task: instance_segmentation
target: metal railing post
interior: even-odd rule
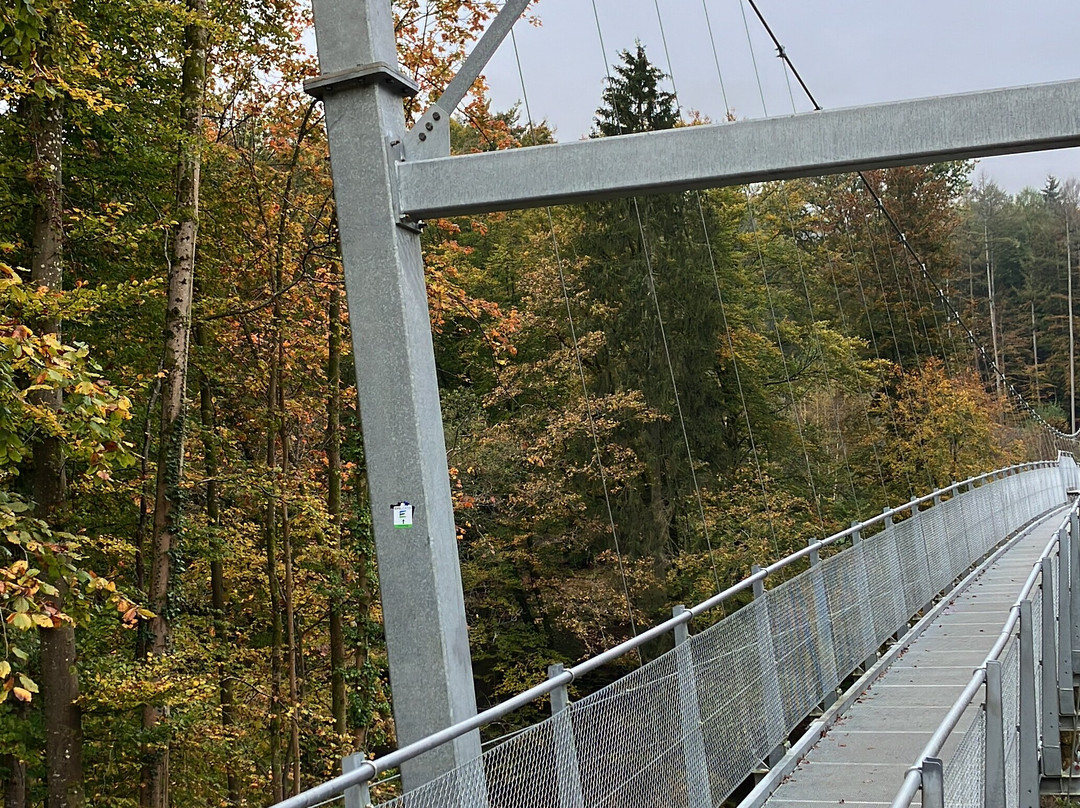
[[[1059,777],[1061,773],[1060,732],[1057,691],[1057,634],[1054,614],[1052,568],[1050,557],[1045,557],[1041,563],[1042,609],[1041,619],[1042,653],[1042,744],[1042,774],[1047,777]]]
[[[945,808],[944,793],[944,781],[942,760],[934,757],[923,758],[920,768],[921,774],[922,808]]]
[[[763,678],[764,696],[764,703],[783,705],[778,676],[777,660],[772,641],[772,634],[763,580],[757,579],[751,584],[754,601],[761,600],[763,608],[759,611],[757,624],[758,650]],[[770,768],[778,764],[785,754],[783,739],[781,739],[779,745],[770,752],[766,763]],[[761,572],[761,566],[754,564],[751,568],[751,574],[756,575]]]
[[[1057,582],[1059,610],[1057,626],[1058,630],[1058,671],[1059,707],[1061,715],[1071,715],[1075,714],[1073,682],[1071,608],[1072,594],[1072,584],[1070,578],[1070,561],[1072,554],[1072,542],[1068,529],[1061,529],[1058,533],[1058,578]]]
[[[1019,663],[1019,752],[1019,808],[1039,808],[1040,784],[1038,765],[1038,734],[1036,714],[1036,670],[1035,661],[1032,604],[1030,600],[1026,599],[1020,602],[1019,623],[1020,658]]]
[[[570,704],[568,691],[565,685],[560,685],[550,692],[552,715],[556,717],[562,715],[563,720],[556,720],[553,725],[553,742],[555,750],[559,804],[560,808],[584,808],[584,803],[578,758],[571,717],[568,709]],[[564,666],[560,663],[548,666],[548,678],[553,679],[563,674]]]
[[[344,808],[368,808],[371,804],[369,783],[365,782],[359,785],[346,789],[344,793]],[[365,762],[366,758],[364,752],[357,752],[342,759],[342,772],[346,773],[354,770],[359,767]]]
[[[674,626],[674,632],[680,714],[683,737],[684,760],[686,769],[688,804],[691,808],[710,808],[713,804],[708,769],[708,759],[706,753],[700,715],[700,707],[691,647],[689,643],[689,625],[687,621]],[[672,608],[672,616],[676,618],[687,611],[682,604]]]
[[[1005,808],[1006,804],[1005,750],[1003,713],[1001,664],[999,660],[987,660],[986,665],[986,700],[985,783],[984,806],[988,808]]]

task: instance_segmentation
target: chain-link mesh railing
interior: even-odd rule
[[[1035,619],[1032,622],[1033,644],[1035,662],[1034,667],[1035,682],[1041,682],[1043,674],[1042,669],[1042,625],[1043,621],[1039,618],[1042,613],[1042,590],[1040,586],[1033,591],[1031,600],[1032,604],[1031,610]],[[1036,732],[1037,737],[1041,739],[1043,728],[1042,687],[1035,687],[1035,701]]]
[[[822,561],[813,552],[809,569],[759,593],[750,603],[628,675],[575,702],[548,719],[487,750],[481,758],[385,804],[399,808],[567,808],[655,804],[701,808],[722,803],[844,679],[942,591],[1009,534],[1066,499],[1060,464],[1042,463],[1000,472],[946,489],[823,541],[819,547],[849,539],[852,545]],[[757,580],[809,554],[805,551],[769,567]],[[596,667],[587,662],[570,671],[572,675]],[[382,772],[379,760],[368,767]],[[308,804],[284,802],[290,808]]]
[[[910,805],[921,782],[924,803],[951,806],[1003,805],[1007,808],[1038,806],[1040,776],[1060,776],[1060,749],[1059,698],[1072,697],[1073,624],[1080,615],[1074,614],[1074,586],[1080,577],[1075,546],[1080,541],[1077,505],[1075,501],[1029,574],[993,648],[933,736],[891,806]],[[1005,512],[1028,501],[1047,511],[1062,502],[1052,487],[1040,485],[1037,476],[1029,475],[1009,491],[1010,502]],[[943,778],[936,757],[950,736],[960,725],[965,712],[978,711],[975,721],[968,727],[951,759],[945,763]],[[1064,453],[1059,456],[1059,489],[1075,493],[1080,486],[1080,470],[1072,456]],[[985,504],[985,493],[961,504]],[[977,531],[985,528],[986,518],[971,523]],[[984,702],[975,701],[981,692]]]
[[[978,708],[974,719],[969,726],[955,752],[946,765],[944,771],[944,803],[947,808],[983,808],[984,804],[986,733],[986,715],[982,709]]]
[[[1002,727],[1004,756],[1006,808],[1017,808],[1019,799],[1018,787],[1019,759],[1020,685],[1020,662],[1019,643],[1015,636],[1010,643],[1001,661],[1002,693]]]

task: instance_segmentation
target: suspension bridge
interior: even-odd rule
[[[570,668],[552,666],[547,681],[477,715],[418,234],[424,219],[674,190],[695,189],[1080,145],[1080,80],[829,111],[804,114],[463,156],[449,155],[450,116],[529,3],[508,0],[439,99],[406,131],[400,102],[418,89],[398,68],[390,3],[314,0],[321,72],[306,88],[325,104],[358,373],[399,749],[378,759],[347,758],[342,776],[281,802],[278,808],[308,808],[342,798],[348,808],[368,805],[372,779],[400,767],[406,791],[387,805],[581,808],[630,805],[954,805],[1037,806],[1041,790],[1063,794],[1070,786],[1076,751],[1061,743],[1075,723],[1074,669],[1080,662],[1080,473],[1072,454],[995,471],[927,494],[787,556],[616,647]],[[585,698],[570,701],[570,683],[669,633],[673,649]],[[544,696],[550,699],[552,717],[481,753],[478,729]],[[949,316],[960,317],[892,218],[888,219]]]

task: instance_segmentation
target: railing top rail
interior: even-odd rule
[[[1019,464],[971,477],[889,509],[885,509],[882,513],[851,526],[777,561],[764,569],[771,574],[810,554],[814,550],[840,542],[892,518],[931,502],[945,495],[953,496],[964,487],[983,483],[990,479],[999,475],[1009,475],[1041,468],[1054,467],[1058,465],[1056,461],[1036,461],[1028,463]]]
[[[511,698],[472,717],[375,759],[366,761],[356,768],[277,804],[273,808],[311,808],[342,794],[349,788],[370,781],[378,775],[454,739],[493,722],[543,696],[669,632],[675,628],[716,607],[738,594],[752,588],[754,584],[806,557],[814,551],[837,543],[899,515],[945,496],[952,497],[966,487],[974,487],[998,477],[1058,466],[1057,461],[1036,461],[1011,466],[968,478],[915,499],[851,526],[827,538],[814,542],[768,566],[754,571],[744,579],[696,605],[611,648],[564,671]]]
[[[1000,659],[1012,635],[1020,616],[1021,604],[1028,599],[1042,573],[1043,560],[1051,557],[1059,544],[1061,531],[1066,530],[1072,513],[1080,511],[1080,499],[1076,499],[1069,507],[1059,526],[1034,563],[1016,600],[1010,608],[1008,616],[999,636],[979,667],[973,673],[971,678],[927,743],[912,766],[908,769],[901,787],[891,803],[889,808],[908,808],[921,786],[921,764],[926,758],[937,757],[965,711],[972,703],[986,679],[987,663]]]

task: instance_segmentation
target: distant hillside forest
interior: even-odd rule
[[[349,751],[385,752],[395,744],[361,431],[322,108],[299,89],[316,72],[306,10],[296,2],[15,0],[0,9],[0,781],[6,808],[264,806],[334,773]],[[990,364],[1052,425],[1070,430],[1069,267],[1080,263],[1080,182],[1062,177],[1012,197],[961,163],[868,172],[887,218],[858,176],[846,175],[429,222],[424,232],[428,291],[479,705],[485,707],[542,679],[549,663],[578,661],[742,577],[749,569],[916,494],[1067,446],[1037,425]],[[497,7],[487,0],[448,5],[395,0],[402,66],[423,88],[403,113],[415,119]],[[665,76],[638,45],[621,52],[596,107],[595,138],[687,125]],[[545,123],[524,120],[522,109],[493,110],[479,85],[452,127],[455,152],[529,147],[555,138]]]

